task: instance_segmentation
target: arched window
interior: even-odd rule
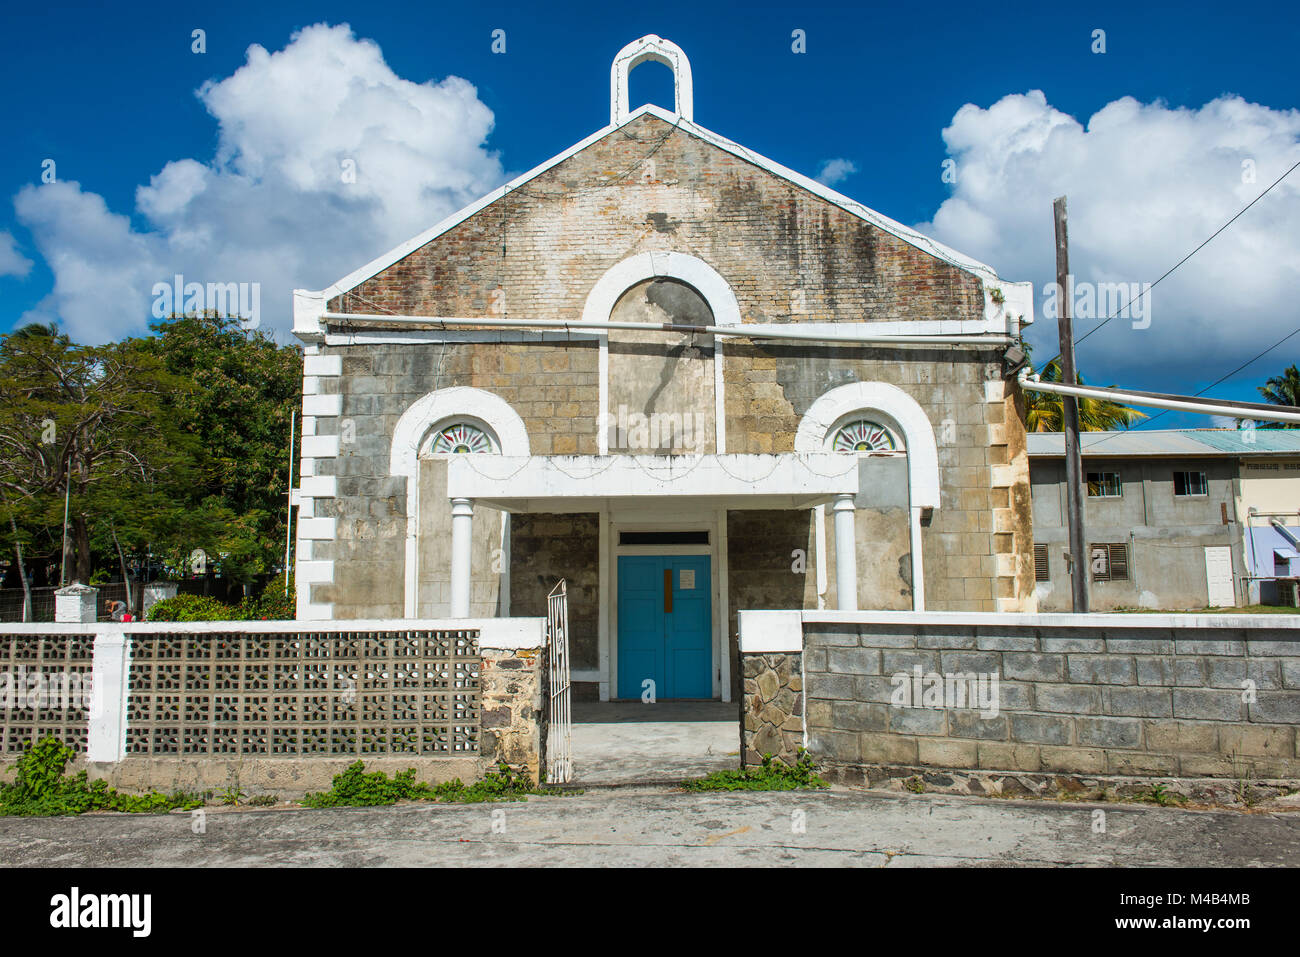
[[[448,423],[433,432],[428,447],[428,453],[435,454],[493,453],[498,450],[495,442],[487,431],[469,422],[461,420]]]
[[[899,450],[900,446],[893,433],[885,426],[871,419],[865,418],[853,418],[840,426],[833,434],[831,450],[837,452],[890,452]]]

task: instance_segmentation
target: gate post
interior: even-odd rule
[[[799,611],[740,611],[739,616],[739,642],[743,680],[741,720],[741,766],[759,765],[766,754],[792,767],[797,762],[799,750],[806,747],[805,696],[803,677],[803,649],[802,616]]]
[[[481,628],[479,642],[481,661],[481,724],[480,753],[489,770],[499,762],[525,769],[535,784],[539,782],[545,765],[545,746],[547,730],[545,699],[545,619],[541,618],[492,619]]]

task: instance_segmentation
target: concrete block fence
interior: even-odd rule
[[[826,765],[847,768],[899,766],[1079,775],[1300,779],[1300,624],[1291,616],[1101,615],[1019,615],[962,613],[748,611],[740,613],[740,648],[745,670],[743,759],[749,764],[768,752],[790,761],[801,744]],[[783,662],[802,690],[802,702],[791,702],[791,683],[757,679]]]
[[[78,764],[119,787],[201,789],[237,786],[250,794],[269,790],[288,795],[329,787],[332,776],[359,758],[372,770],[398,771],[414,766],[425,781],[472,780],[502,760],[536,777],[545,764],[545,618],[313,622],[278,621],[132,624],[89,622],[0,626],[0,759],[21,753],[26,743],[53,734],[78,751]]]

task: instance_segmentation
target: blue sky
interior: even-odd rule
[[[293,119],[227,79],[246,65],[250,44],[277,55],[304,26],[349,24],[355,41],[373,40],[394,80],[394,117],[417,86],[461,76],[474,91],[439,89],[468,118],[439,141],[412,145],[413,164],[425,155],[453,187],[410,172],[426,196],[424,225],[583,138],[608,122],[608,63],[623,44],[651,31],[679,43],[692,59],[697,122],[801,172],[815,175],[832,159],[856,170],[832,184],[843,193],[992,265],[1004,278],[1044,283],[1051,279],[1051,195],[1070,195],[1076,275],[1083,281],[1151,282],[1300,157],[1295,58],[1300,18],[1293,4],[1015,4],[655,4],[653,12],[608,4],[183,4],[143,3],[131,7],[8,5],[0,35],[6,148],[0,154],[0,331],[26,319],[59,317],[73,331],[143,332],[149,306],[96,323],[95,290],[126,271],[135,246],[162,269],[183,261],[192,272],[211,262],[264,283],[266,325],[288,325],[286,286],[321,287],[414,232],[391,192],[336,196],[308,175],[269,173],[304,159],[275,130]],[[1299,171],[1153,293],[1150,327],[1118,319],[1081,346],[1080,366],[1091,381],[1192,393],[1300,325]],[[1223,397],[1253,398],[1255,384],[1298,359],[1299,336],[1212,392]],[[656,67],[633,72],[632,100],[672,104],[668,72]],[[320,237],[321,209],[364,217],[353,244]],[[318,60],[302,56],[285,82],[311,112]],[[1031,335],[1039,359],[1054,353],[1055,323],[1040,317]],[[403,132],[391,119],[372,142],[349,144],[371,157]],[[278,230],[281,239],[231,259],[243,236]],[[203,206],[195,182],[220,175],[223,204]],[[62,193],[37,189],[46,159],[54,159]],[[175,174],[142,202],[139,192],[170,163]],[[506,30],[506,54],[491,53],[492,30]],[[794,29],[806,31],[807,53],[790,51]],[[206,30],[206,53],[190,51],[195,28]],[[943,182],[942,163],[956,162],[958,184]],[[1105,30],[1105,53],[1092,52],[1096,29]],[[207,80],[218,85],[208,101],[195,95]],[[1170,413],[1160,426],[1197,423]],[[1251,161],[1254,183],[1236,174]],[[334,33],[331,49],[352,49]]]

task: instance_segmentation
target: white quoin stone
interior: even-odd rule
[[[75,582],[70,585],[55,591],[55,621],[62,623],[94,623],[97,619],[97,605],[98,589]]]

